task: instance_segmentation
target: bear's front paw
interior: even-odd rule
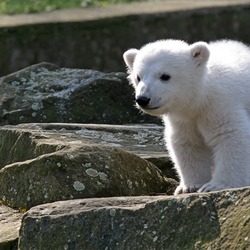
[[[197,184],[188,186],[180,184],[176,189],[174,193],[174,195],[176,195],[184,193],[193,193],[197,191],[202,185]]]
[[[231,186],[221,183],[217,182],[215,182],[211,181],[207,183],[202,186],[198,191],[199,192],[206,192],[217,191],[225,189],[232,188]]]

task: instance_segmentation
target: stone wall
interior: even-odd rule
[[[165,38],[175,38],[187,40],[189,42],[200,40],[211,40],[225,38],[235,39],[240,40],[246,43],[250,43],[249,23],[250,13],[250,5],[241,5],[241,6],[210,8],[188,11],[184,11],[156,14],[139,15],[120,17],[84,22],[49,24],[41,24],[0,29],[0,52],[1,56],[0,65],[0,75],[4,75],[38,62],[45,61],[54,63],[60,66],[78,68],[89,68],[108,72],[111,71],[124,71],[125,67],[122,58],[122,54],[127,48],[134,47],[139,47],[147,42]]]

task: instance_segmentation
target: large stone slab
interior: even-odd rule
[[[34,158],[40,155],[57,151],[75,144],[99,144],[108,146],[117,147],[130,152],[150,161],[154,161],[156,165],[164,168],[163,164],[169,167],[172,167],[165,146],[163,135],[164,126],[144,124],[142,125],[117,125],[95,124],[52,123],[30,123],[28,124],[21,124],[14,126],[4,126],[0,128],[0,139],[2,146],[0,152],[0,168],[6,165],[17,161],[21,161]],[[31,146],[25,150],[25,155],[23,152],[23,146],[25,143]]]
[[[123,124],[125,123],[160,122],[160,120],[146,115],[142,115],[134,106],[134,101],[133,88],[128,84],[125,73],[105,73],[91,70],[60,68],[55,65],[47,63],[40,63],[14,73],[5,77],[0,78],[0,125],[9,124],[16,124],[30,122],[66,122]]]
[[[23,124],[16,126],[5,126],[0,129],[0,198],[11,207],[22,209],[27,209],[36,205],[60,200],[93,197],[148,195],[158,193],[172,193],[177,184],[174,180],[166,178],[158,168],[148,161],[139,156],[161,156],[165,153],[162,138],[162,127],[156,126],[122,126],[100,125],[60,124]],[[145,146],[150,143],[150,147]]]
[[[99,249],[164,249],[168,250],[179,249],[250,249],[250,188],[244,188],[205,194],[191,194],[178,196],[142,197],[124,197],[116,198],[76,200],[52,203],[35,207],[29,210],[24,216],[20,234],[19,249],[84,249],[88,250]]]

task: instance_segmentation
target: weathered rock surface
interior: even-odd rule
[[[97,199],[74,200],[65,202],[57,202],[34,207],[25,214],[20,233],[19,249],[84,249],[88,250],[99,249],[210,249],[250,249],[250,188],[245,188],[206,194],[194,194],[171,197],[162,196],[158,197],[128,197]]]
[[[0,129],[0,140],[2,144],[0,151],[0,199],[10,206],[16,208],[26,209],[36,205],[55,201],[79,198],[115,196],[148,195],[156,193],[172,193],[178,182],[165,178],[160,170],[151,163],[143,159],[137,155],[150,156],[156,157],[158,153],[162,156],[164,149],[161,132],[163,127],[151,126],[126,126],[63,124],[24,124],[16,126],[5,126]],[[146,147],[146,142],[151,144],[150,148]]]
[[[107,74],[88,70],[60,69],[54,65],[42,63],[0,79],[0,124],[18,124],[0,127],[0,248],[5,250],[14,249],[73,249],[190,249],[250,249],[250,188],[237,189],[207,194],[194,194],[178,196],[148,196],[163,193],[172,194],[177,184],[177,178],[165,150],[163,138],[163,127],[156,125],[124,125],[78,124],[72,122],[119,123],[138,123],[152,119],[140,115],[133,105],[133,89],[127,84],[126,75],[122,73]],[[17,246],[20,223],[21,225],[19,246]],[[31,209],[25,214],[21,224],[21,218],[27,209]],[[20,124],[22,122],[38,122],[27,124]]]
[[[133,88],[128,84],[125,73],[104,73],[92,70],[59,68],[55,65],[47,63],[41,63],[27,68],[7,76],[0,78],[0,125],[7,124],[15,124],[31,122],[56,122],[99,123],[120,124],[149,122],[160,123],[159,119],[146,115],[142,115],[134,106],[134,101]]]
[[[19,211],[10,208],[0,203],[0,249],[3,250],[11,250],[17,249],[18,240],[20,225],[21,227],[21,218],[23,214],[19,213]]]

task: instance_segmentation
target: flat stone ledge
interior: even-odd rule
[[[19,129],[26,131],[36,131],[42,134],[46,133],[47,138],[54,136],[57,140],[67,144],[67,142],[72,145],[73,142],[79,142],[95,144],[96,143],[109,146],[121,148],[122,149],[135,154],[145,159],[159,157],[168,157],[163,137],[163,133],[164,127],[159,125],[151,124],[123,125],[95,124],[64,123],[63,123],[26,123],[28,124],[10,125],[3,126],[1,130],[10,129],[14,130]],[[65,135],[62,140],[61,135]]]
[[[50,248],[57,249],[94,249],[214,249],[248,249],[250,245],[249,238],[249,188],[242,188],[210,193],[186,194],[178,196],[138,197],[117,197],[102,199],[89,199],[57,202],[34,207],[25,214],[20,232],[19,249],[46,249]]]

